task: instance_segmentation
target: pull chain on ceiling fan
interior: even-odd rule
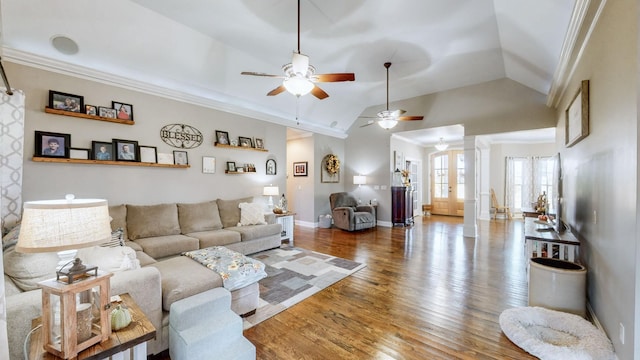
[[[301,53],[300,48],[300,0],[298,0],[298,11],[297,52],[293,53],[292,59],[291,63],[284,65],[282,68],[284,75],[274,75],[256,72],[241,72],[242,75],[246,75],[281,78],[284,80],[281,85],[267,93],[268,96],[278,95],[286,90],[297,97],[303,96],[310,93],[320,100],[330,97],[326,92],[315,84],[319,82],[332,82],[355,81],[355,73],[343,73],[315,74],[315,67],[310,64],[308,56]]]
[[[376,117],[371,117],[363,116],[363,118],[371,118],[378,119],[377,121],[378,125],[384,129],[388,130],[394,127],[400,121],[404,121],[423,120],[423,116],[400,116],[407,111],[399,109],[397,110],[389,110],[389,69],[392,63],[387,61],[384,65],[386,69],[386,110],[378,112]],[[369,122],[361,127],[368,126],[376,122],[370,120]]]

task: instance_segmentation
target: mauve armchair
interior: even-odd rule
[[[330,194],[330,204],[334,225],[338,228],[349,231],[359,230],[373,228],[376,226],[376,217],[375,208],[371,205],[363,205],[358,203],[354,196],[347,192],[340,192]]]

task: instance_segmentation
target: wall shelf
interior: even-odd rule
[[[116,165],[127,166],[150,167],[177,168],[185,169],[190,167],[190,165],[167,164],[149,163],[138,162],[122,161],[103,161],[99,160],[77,159],[57,158],[39,157],[33,156],[32,161],[36,162],[59,163],[87,164],[100,165]]]
[[[87,119],[94,120],[110,122],[128,125],[133,125],[136,123],[132,120],[128,120],[112,118],[108,118],[80,113],[62,110],[50,108],[51,107],[45,107],[45,113],[68,116]]]
[[[235,171],[237,172],[233,172],[226,170],[225,169],[225,173],[228,174],[253,174],[257,172],[255,171],[247,171],[239,172]]]
[[[214,145],[217,147],[228,148],[235,149],[250,150],[262,152],[268,152],[268,150],[266,149],[261,149],[249,147],[237,146],[222,144],[216,142]]]

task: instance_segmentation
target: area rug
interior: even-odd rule
[[[367,266],[365,264],[316,252],[294,247],[284,247],[254,254],[249,256],[266,264],[265,270],[268,276],[259,281],[260,289],[260,298],[258,307],[255,314],[244,318],[244,325],[245,330],[281,312],[303,300]]]

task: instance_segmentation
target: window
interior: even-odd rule
[[[532,208],[532,203],[536,202],[539,195],[546,192],[548,201],[551,202],[555,194],[553,193],[554,185],[554,161],[552,157],[507,157],[506,182],[506,204],[515,212],[519,212],[524,208]]]

